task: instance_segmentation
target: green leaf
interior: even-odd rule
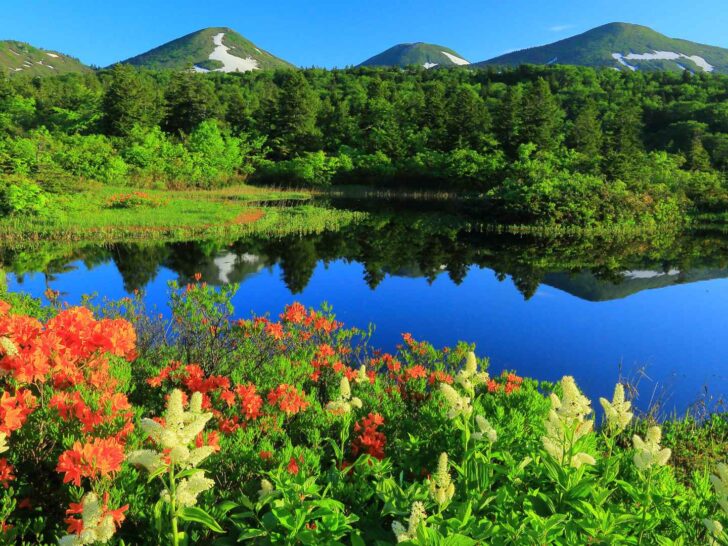
[[[153,472],[149,474],[147,482],[148,484],[156,478],[159,477],[167,473],[168,469],[166,466],[161,466]]]
[[[454,534],[445,538],[441,543],[444,546],[471,546],[476,544],[475,540],[463,535],[458,534]]]
[[[568,498],[572,500],[580,499],[585,498],[589,496],[595,484],[594,480],[582,480],[569,490],[567,494]]]
[[[180,519],[187,521],[201,523],[213,531],[219,533],[225,533],[224,529],[216,522],[214,518],[205,511],[197,507],[185,507],[179,514]]]
[[[242,541],[265,536],[269,533],[262,529],[249,529],[242,532],[238,535],[237,542],[242,542]]]
[[[191,468],[186,470],[182,471],[175,475],[176,480],[177,479],[181,479],[189,477],[195,474],[200,472],[204,472],[204,470],[202,469],[195,468]]]

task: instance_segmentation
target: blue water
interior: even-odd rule
[[[337,260],[325,264],[319,261],[307,286],[295,296],[285,285],[279,264],[265,267],[246,276],[234,301],[238,317],[269,312],[277,316],[286,304],[296,301],[315,307],[327,301],[344,324],[365,328],[370,322],[376,325],[373,344],[393,352],[404,331],[440,347],[462,340],[477,343],[477,354],[491,357],[491,373],[507,369],[528,376],[554,381],[570,373],[597,407],[598,396],[611,397],[613,386],[620,376],[634,379],[642,368],[644,372],[636,405],[644,409],[659,400],[664,416],[674,411],[682,413],[707,391],[710,398],[728,397],[728,279],[717,279],[644,290],[618,300],[590,302],[543,283],[528,301],[509,279],[500,282],[491,270],[471,265],[465,280],[458,286],[443,273],[430,284],[425,278],[387,276],[373,291],[364,281],[364,267],[356,262]],[[126,295],[121,276],[112,260],[90,269],[78,260],[69,271],[55,275],[48,285],[61,292],[63,300],[76,305],[84,294],[94,293],[113,299]],[[167,282],[178,278],[178,274],[162,266],[146,288],[146,303],[166,311]],[[46,289],[45,276],[37,273],[22,277],[9,276],[9,288],[41,296]]]

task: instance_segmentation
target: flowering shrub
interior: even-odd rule
[[[110,197],[107,202],[107,207],[114,209],[130,209],[146,207],[156,208],[162,205],[160,201],[143,192],[136,191],[134,192],[123,194],[116,194]]]
[[[623,387],[617,384],[612,400],[601,399],[602,419],[571,376],[556,384],[542,383],[508,372],[490,377],[487,359],[478,359],[467,343],[441,350],[406,333],[396,355],[371,349],[368,332],[344,328],[327,309],[312,310],[293,303],[279,316],[237,321],[230,300],[235,288],[216,290],[197,281],[184,286],[172,285],[172,317],[167,325],[145,319],[141,294],[106,309],[99,318],[86,308],[56,308],[42,321],[0,302],[0,544],[233,544],[247,541],[252,544],[728,544],[724,528],[728,514],[728,467],[718,461],[726,457],[727,426],[714,436],[715,457],[689,474],[675,469],[680,444],[669,427],[637,420]]]

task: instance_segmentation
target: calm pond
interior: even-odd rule
[[[345,324],[365,328],[372,322],[376,327],[372,344],[392,352],[405,332],[441,347],[462,340],[477,343],[477,354],[491,357],[491,374],[506,369],[545,380],[556,380],[571,373],[597,407],[598,396],[610,396],[619,376],[639,383],[638,407],[659,404],[661,417],[706,401],[713,409],[728,392],[728,236],[714,233],[688,234],[645,242],[598,243],[580,240],[558,241],[481,233],[467,227],[458,214],[420,210],[414,213],[389,202],[387,211],[379,203],[368,219],[337,232],[270,239],[251,237],[230,244],[210,241],[163,244],[125,244],[106,246],[48,244],[31,250],[0,250],[0,264],[8,273],[8,288],[41,296],[48,287],[60,292],[62,300],[77,304],[85,293],[115,299],[142,288],[148,304],[165,311],[168,280],[188,281],[198,271],[209,284],[241,283],[234,301],[239,318],[269,312],[275,316],[293,300],[315,307],[327,301]]]

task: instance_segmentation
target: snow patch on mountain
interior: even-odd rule
[[[435,67],[438,66],[438,63],[435,63],[427,62],[423,64],[423,67],[426,69],[430,69]]]
[[[622,55],[622,54],[617,53],[613,53],[612,56],[619,63],[633,71],[637,71],[637,67],[635,67],[627,63]]]
[[[559,57],[554,57],[554,58],[547,62],[546,64],[548,65],[552,65],[557,62],[558,58]]]
[[[214,51],[210,54],[209,59],[220,61],[224,64],[224,68],[214,70],[224,72],[247,72],[259,69],[258,61],[250,57],[246,58],[242,58],[232,55],[228,52],[230,48],[224,45],[222,41],[225,33],[219,33],[213,37],[213,41],[216,47]]]
[[[631,279],[648,279],[666,276],[675,276],[680,274],[680,270],[673,268],[666,272],[647,270],[632,270],[624,272],[624,277]]]
[[[224,66],[222,68],[211,70],[215,72],[247,72],[259,69],[258,61],[251,57],[243,58],[232,55],[229,52],[230,48],[224,45],[222,41],[224,37],[225,33],[219,33],[213,37],[213,41],[215,48],[208,58],[214,60],[222,62]],[[195,72],[202,73],[210,72],[210,70],[196,65],[192,68]]]
[[[708,63],[705,59],[696,55],[691,56],[682,56],[692,61],[706,72],[714,72],[714,67]]]
[[[470,63],[470,62],[466,60],[456,56],[444,51],[441,52],[452,62],[456,65],[462,66],[471,64]]]
[[[58,55],[54,53],[46,52],[46,55],[53,58],[59,58],[59,55]]]
[[[613,53],[612,56],[618,62],[634,71],[638,68],[627,63],[625,60],[636,61],[666,60],[675,61],[682,59],[687,59],[691,61],[705,72],[712,72],[715,68],[703,58],[696,55],[690,56],[679,53],[667,51],[654,51],[651,53],[641,53],[643,54],[630,53],[626,56],[619,53]]]

